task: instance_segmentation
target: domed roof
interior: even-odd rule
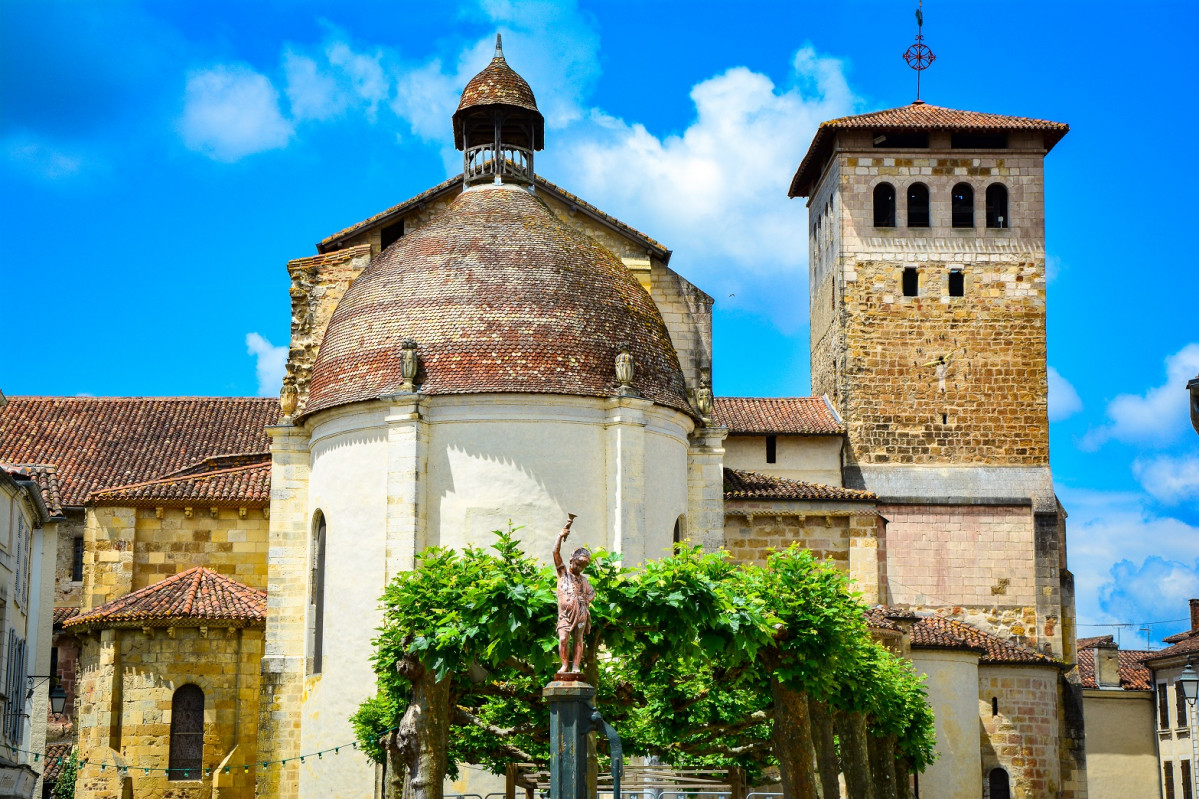
[[[540,393],[601,397],[616,396],[615,359],[620,343],[627,343],[637,366],[632,386],[645,398],[691,415],[683,375],[664,322],[650,297],[615,255],[590,238],[559,221],[539,197],[515,186],[484,186],[465,191],[430,224],[404,236],[374,259],[344,294],[331,319],[313,369],[305,416],[330,407],[387,396],[401,390],[401,352],[404,339],[416,340],[421,364],[415,383],[422,394],[491,393]]]
[[[503,54],[500,35],[497,34],[496,51],[489,65],[471,79],[463,91],[458,108],[453,116],[456,148],[461,149],[465,147],[462,118],[474,108],[499,105],[511,106],[528,111],[535,128],[533,149],[541,149],[544,122],[528,82],[509,66]]]

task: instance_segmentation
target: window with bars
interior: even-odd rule
[[[172,702],[169,750],[169,780],[197,780],[202,778],[201,771],[203,764],[204,707],[205,701],[204,693],[197,685],[189,684],[176,689]]]

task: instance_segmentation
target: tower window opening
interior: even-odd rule
[[[1010,799],[1010,783],[1008,773],[1002,768],[997,767],[991,770],[988,777],[989,799]]]
[[[948,424],[947,417],[947,413],[942,413],[941,415],[941,419],[942,425],[946,425]]]
[[[928,187],[922,183],[913,183],[907,189],[907,226],[913,228],[926,228],[930,226],[929,194]]]
[[[766,462],[769,464],[773,464],[777,462],[777,436],[771,435],[766,437]]]
[[[987,186],[985,197],[986,205],[986,228],[1009,228],[1008,205],[1008,193],[1006,187],[998,182]]]
[[[952,227],[957,228],[974,228],[974,196],[973,189],[968,183],[959,183],[953,187],[951,207]]]
[[[956,132],[951,134],[951,149],[1007,149],[1007,134],[1003,132]]]
[[[402,237],[405,231],[404,224],[404,219],[398,221],[381,229],[381,249],[386,249]]]
[[[83,581],[84,540],[83,537],[75,537],[73,543],[71,581]]]
[[[992,697],[991,702],[991,708],[992,716],[996,716],[999,714],[998,707],[998,702],[997,697]]]
[[[874,227],[894,227],[896,218],[895,207],[895,189],[890,183],[880,183],[874,189],[873,197],[874,207]]]
[[[903,272],[902,281],[903,296],[914,297],[918,295],[918,273],[916,267],[906,267]]]
[[[964,296],[964,275],[961,269],[950,270],[948,284],[949,295],[952,297],[960,297]]]
[[[873,147],[881,149],[926,149],[930,146],[928,132],[876,131],[873,136]]]

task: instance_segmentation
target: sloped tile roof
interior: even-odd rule
[[[878,629],[896,632],[901,632],[902,628],[888,617],[885,611],[880,608],[876,607],[865,610],[865,615],[868,626],[873,629]]]
[[[43,773],[44,782],[48,785],[52,785],[56,783],[62,770],[70,754],[72,748],[71,744],[48,744],[45,748],[45,769]]]
[[[138,627],[200,626],[206,624],[218,626],[260,626],[265,624],[266,594],[204,567],[195,567],[133,592],[65,622],[66,629],[86,629],[121,626]]]
[[[80,611],[78,607],[54,607],[53,622],[54,626],[59,626],[78,615]]]
[[[268,398],[212,397],[128,397],[100,398],[58,397],[11,397],[0,413],[0,460],[18,463],[54,464],[57,471],[62,506],[82,506],[91,492],[105,488],[148,481],[193,464],[205,458],[226,453],[268,453],[265,425],[274,424],[280,414],[277,400]]]
[[[789,192],[789,197],[807,197],[831,152],[837,130],[856,129],[920,131],[946,130],[951,131],[992,132],[1027,130],[1044,132],[1046,151],[1050,150],[1070,130],[1067,124],[1032,118],[951,109],[924,103],[914,103],[910,105],[826,121],[821,124],[793,179]]]
[[[980,652],[980,664],[1037,664],[1063,666],[1061,662],[1022,645],[1005,641],[997,636],[960,621],[935,615],[921,617],[910,630],[912,648],[954,649]]]
[[[618,393],[614,363],[620,342],[628,343],[636,365],[633,387],[646,399],[692,416],[683,375],[669,332],[654,302],[620,260],[592,238],[561,222],[540,198],[517,188],[481,185],[458,195],[446,211],[379,254],[345,292],[330,320],[313,369],[304,417],[328,408],[390,395],[402,389],[402,344],[414,339],[420,360],[417,382],[421,394],[510,393],[611,397]]]
[[[0,463],[0,469],[8,470],[15,477],[19,477],[31,480],[39,486],[43,501],[48,511],[52,517],[59,517],[63,515],[60,489],[57,472],[54,466],[42,464],[18,464]]]
[[[1182,655],[1186,655],[1199,652],[1199,632],[1192,631],[1185,633],[1186,637],[1169,647],[1151,652],[1144,660],[1149,663]],[[1178,636],[1170,636],[1175,639]]]
[[[724,468],[723,487],[725,500],[817,500],[840,501],[873,501],[877,499],[876,495],[867,491],[803,482],[747,471]]]
[[[459,174],[400,203],[325,238],[317,244],[317,252],[324,253],[342,246],[346,240],[360,234],[368,229],[400,217],[422,204],[451,192],[459,193],[463,185],[463,174]],[[575,207],[592,218],[640,243],[665,262],[669,261],[671,252],[662,244],[640,231],[608,214],[574,194],[539,176],[535,176],[535,186],[566,205]]]
[[[129,506],[180,505],[196,502],[207,505],[260,507],[269,505],[271,467],[269,455],[231,456],[242,459],[253,457],[252,462],[225,467],[218,466],[206,469],[193,467],[176,474],[150,481],[93,492],[88,499],[91,503]]]
[[[1121,690],[1152,690],[1152,675],[1144,662],[1145,658],[1156,653],[1145,650],[1126,650],[1120,649],[1117,656],[1118,671]],[[1113,637],[1109,635],[1077,640],[1077,662],[1082,688],[1099,688],[1095,676],[1095,644],[1102,641],[1111,641]]]
[[[729,428],[730,434],[843,435],[846,427],[837,414],[823,397],[788,397],[780,398],[758,397],[715,397],[713,416],[716,422]]]

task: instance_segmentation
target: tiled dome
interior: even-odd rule
[[[533,123],[533,140],[530,144],[532,149],[540,150],[543,146],[544,122],[528,82],[509,66],[504,56],[498,35],[496,53],[489,65],[471,79],[463,91],[458,108],[453,117],[456,147],[461,150],[466,146],[463,129],[463,118],[473,109],[488,106],[511,106],[531,112],[529,116]]]
[[[419,392],[430,395],[465,393],[539,393],[603,397],[617,394],[614,360],[621,342],[628,344],[637,366],[633,386],[646,399],[691,414],[682,372],[665,325],[653,301],[616,256],[589,237],[561,223],[538,197],[515,186],[485,186],[465,191],[430,224],[406,235],[374,259],[345,293],[331,319],[314,366],[305,415],[344,404],[383,397],[401,390],[401,345],[404,339],[416,340],[421,364],[416,380]]]

